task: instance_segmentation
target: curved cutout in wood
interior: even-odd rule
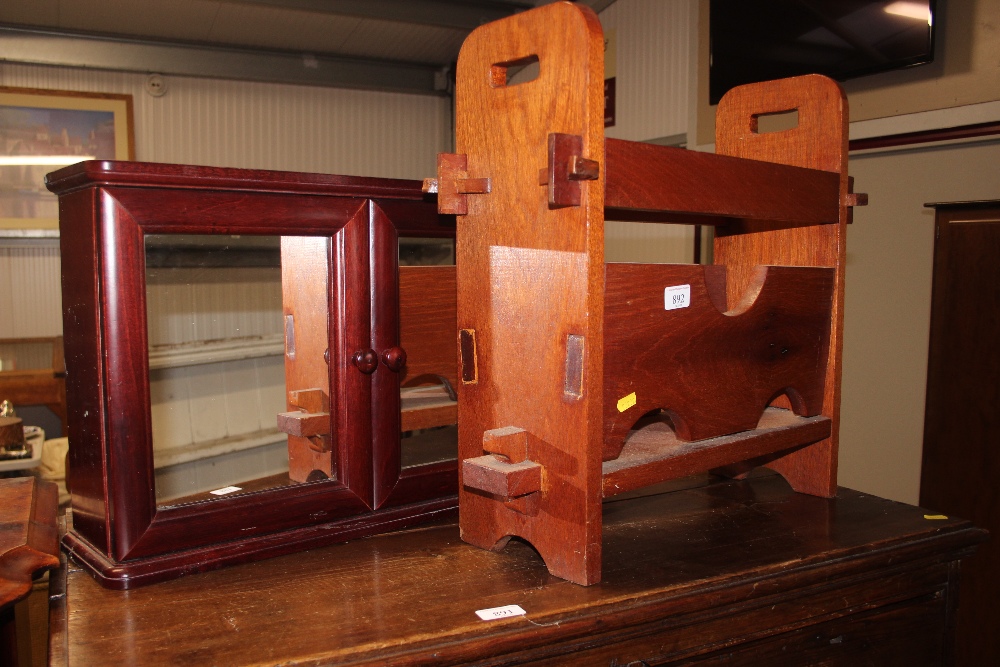
[[[754,429],[765,408],[780,394],[788,394],[793,411],[802,417],[819,414],[822,404],[834,277],[832,269],[813,267],[757,267],[750,284],[731,309],[721,309],[732,300],[724,298],[725,268],[690,265],[650,265],[608,264],[606,275],[605,327],[604,462],[618,457],[626,436],[640,416],[658,408],[669,408],[678,437],[689,442]],[[690,296],[687,307],[665,310],[664,289],[673,286],[689,286]]]

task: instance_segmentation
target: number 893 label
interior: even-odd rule
[[[518,616],[527,614],[524,609],[517,605],[506,605],[506,606],[480,610],[475,612],[480,619],[485,620],[494,620],[498,619]]]
[[[690,305],[691,289],[689,284],[666,287],[664,292],[665,310],[670,310],[688,307]]]

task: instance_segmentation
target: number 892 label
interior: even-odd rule
[[[670,310],[689,307],[690,303],[690,295],[691,289],[689,284],[666,287],[664,292],[665,310]]]

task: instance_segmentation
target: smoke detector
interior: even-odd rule
[[[159,74],[149,74],[145,84],[145,89],[147,93],[153,97],[162,97],[167,91],[167,85],[163,76]]]

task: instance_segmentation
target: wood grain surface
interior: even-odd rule
[[[713,262],[727,267],[727,283],[731,299],[743,294],[752,281],[755,267],[762,264],[833,267],[835,271],[833,306],[831,316],[823,414],[832,419],[833,431],[829,439],[770,464],[787,477],[794,488],[803,492],[829,496],[835,492],[839,427],[846,235],[848,218],[847,127],[849,116],[846,96],[835,82],[817,74],[735,88],[720,100],[716,122],[716,154],[765,161],[835,173],[839,175],[838,216],[833,224],[793,227],[775,226],[753,221],[738,221],[716,229]],[[794,128],[777,132],[758,132],[760,116],[797,110],[798,123]]]
[[[539,173],[548,166],[550,132],[580,136],[583,158],[603,159],[603,43],[596,15],[585,7],[558,2],[477,28],[464,43],[458,62],[456,100],[456,153],[467,155],[468,176],[492,180],[489,194],[467,195],[468,213],[457,222],[458,328],[474,333],[477,381],[459,383],[459,460],[482,456],[484,432],[511,426],[529,431],[540,450],[557,456],[547,465],[542,507],[534,517],[471,491],[460,490],[462,538],[487,549],[515,534],[525,538],[544,555],[550,571],[580,583],[592,583],[600,578],[600,461],[587,453],[592,442],[600,442],[602,367],[601,349],[603,298],[603,179],[580,181],[580,206],[549,207],[549,188],[539,182]],[[586,347],[582,362],[582,390],[566,391],[567,351],[571,337],[582,337]],[[523,83],[507,82],[507,70],[535,57],[540,65],[538,78]]]
[[[454,266],[401,266],[399,280],[400,344],[407,352],[407,362],[402,377],[403,386],[414,386],[412,381],[427,377],[443,376],[454,387],[458,386],[457,319],[457,297],[456,270]]]
[[[604,578],[598,586],[580,587],[550,575],[534,550],[518,541],[499,554],[465,545],[451,522],[192,576],[128,592],[104,590],[72,563],[52,617],[53,666],[214,664],[275,665],[629,664],[641,659],[650,664],[870,664],[938,665],[946,660],[951,643],[948,621],[956,603],[953,575],[957,559],[968,554],[985,534],[962,520],[927,521],[924,510],[841,488],[833,500],[793,493],[779,476],[704,485],[707,480],[689,480],[667,493],[608,502],[604,507]],[[527,614],[486,623],[473,612],[511,604],[521,606]]]
[[[56,518],[58,502],[58,489],[54,483],[40,480],[34,477],[0,479],[0,608],[4,608],[29,594],[34,576],[46,569],[58,566],[58,535],[56,527]]]
[[[608,264],[606,276],[605,323],[604,443],[603,460],[616,458],[631,427],[643,415],[655,409],[666,409],[680,440],[701,440],[753,429],[767,405],[782,393],[791,396],[796,415],[809,416],[819,414],[822,407],[833,277],[831,269],[773,266],[760,268],[753,284],[741,298],[732,299],[734,306],[724,312],[717,306],[726,303],[726,294],[710,295],[710,285],[725,286],[724,269],[690,265]],[[688,285],[687,306],[665,309],[665,287]],[[631,395],[631,406],[623,410],[620,400]]]
[[[737,219],[750,219],[794,225],[835,224],[839,218],[839,177],[837,173],[780,164],[772,161],[737,159],[725,154],[714,154],[639,142],[606,139],[607,182],[606,218],[618,220],[618,215],[625,214],[629,220],[642,220],[641,212],[648,212],[652,221],[704,224],[725,224]],[[673,219],[663,214],[682,214]]]
[[[32,477],[0,478],[0,665],[15,667],[24,664],[22,658],[30,658],[31,652],[18,645],[31,637],[24,626],[27,616],[15,612],[14,604],[31,594],[34,580],[46,570],[57,567],[60,563],[57,525],[58,489],[54,483]],[[22,627],[17,627],[20,616]]]
[[[287,237],[281,239],[282,302],[285,336],[285,390],[289,417],[309,415],[323,422],[311,439],[282,428],[288,435],[289,476],[294,481],[303,482],[336,477],[334,444],[336,440],[332,418],[331,373],[328,360],[331,339],[329,284],[331,256],[330,240],[322,237]],[[317,395],[309,406],[295,399],[300,391]]]
[[[617,457],[604,462],[602,480],[604,497],[608,497],[699,472],[724,467],[737,461],[742,464],[741,469],[748,470],[767,463],[781,453],[814,443],[828,437],[831,431],[830,419],[821,416],[797,417],[789,410],[772,407],[766,409],[751,429],[728,435],[694,441],[684,441],[679,439],[673,426],[663,415],[651,415],[637,423],[625,440],[624,447]]]
[[[442,210],[458,212],[458,302],[463,378],[459,393],[460,512],[463,539],[483,548],[502,548],[513,535],[528,540],[543,556],[551,572],[585,585],[600,579],[600,513],[595,510],[599,463],[617,459],[634,424],[647,414],[662,410],[676,436],[648,438],[643,453],[617,465],[606,493],[718,466],[737,476],[762,463],[773,465],[800,491],[828,496],[835,490],[843,288],[843,231],[850,203],[846,165],[846,100],[836,83],[821,77],[804,77],[736,89],[719,105],[719,154],[711,156],[605,139],[594,100],[600,87],[600,27],[586,8],[557,2],[479,28],[464,43],[457,71],[457,153],[439,158],[438,191],[450,193]],[[603,265],[603,219],[623,211],[636,220],[718,224],[716,261],[725,271],[686,266]],[[824,416],[808,426],[791,419],[741,437],[722,437],[753,430],[769,405],[791,407],[798,416]],[[758,132],[760,116],[798,110],[799,126],[786,132]],[[486,442],[490,433],[521,432],[515,452]],[[687,288],[690,301],[685,308],[667,308],[664,288]],[[486,179],[491,187],[462,194],[467,179]],[[681,456],[676,455],[679,441],[700,441]],[[533,488],[538,465],[539,489],[518,496],[511,489]],[[537,74],[511,71],[537,61]]]

